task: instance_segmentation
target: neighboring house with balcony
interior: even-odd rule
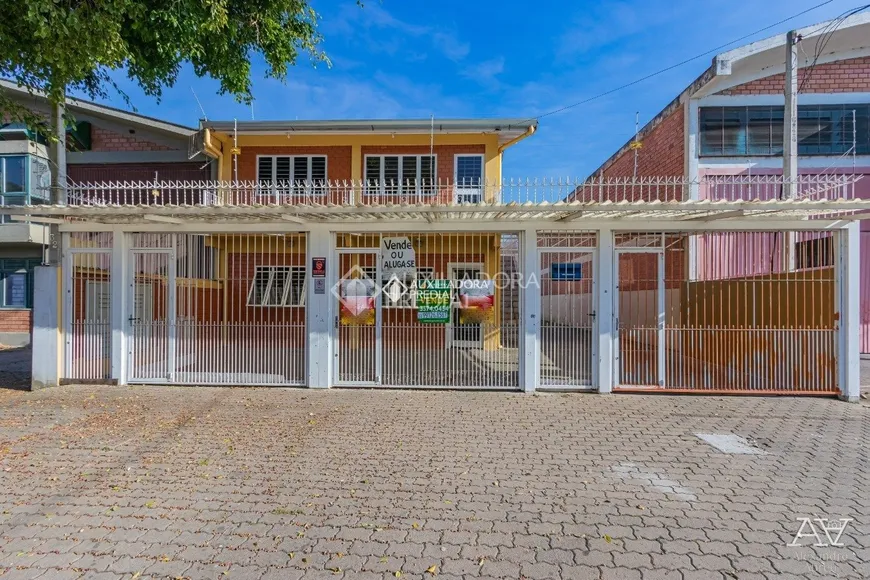
[[[693,182],[684,193],[686,199],[729,199],[773,198],[782,197],[782,167],[786,41],[784,33],[716,55],[711,66],[641,129],[636,140],[632,138],[591,174],[594,179],[625,179],[673,176]],[[841,192],[843,197],[870,199],[870,44],[870,13],[860,13],[837,23],[825,22],[800,29],[799,53],[798,140],[799,172],[804,183],[798,195],[810,194],[809,189],[836,175],[862,176]],[[783,262],[786,270],[833,268],[832,238],[819,234],[787,235],[783,232],[760,243],[770,255],[768,274]],[[686,247],[686,274],[690,280],[710,279],[763,273],[749,270],[741,261],[729,259],[724,247],[740,251],[731,241],[717,247],[694,241]],[[870,219],[861,222],[861,352],[870,352]]]
[[[67,100],[67,176],[75,182],[104,183],[115,181],[135,181],[207,179],[213,175],[205,155],[188,156],[190,137],[196,133],[195,129],[77,99]],[[13,221],[7,216],[0,225],[0,344],[18,346],[29,343],[33,294],[33,268],[44,261],[49,239],[47,225],[23,221]],[[46,139],[20,124],[4,122],[0,114],[0,193],[3,205],[49,204],[52,162]],[[29,109],[48,115],[48,104],[45,99],[7,81],[0,80],[0,89]]]

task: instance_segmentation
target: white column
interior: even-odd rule
[[[329,388],[333,381],[333,367],[334,297],[331,291],[331,286],[337,278],[338,263],[336,265],[331,232],[325,227],[313,227],[309,233],[307,242],[306,273],[308,279],[306,300],[307,326],[308,388]],[[313,278],[311,269],[312,261],[314,257],[326,258],[327,274],[326,278]]]
[[[522,297],[522,328],[519,367],[521,389],[526,392],[533,392],[538,388],[540,380],[540,340],[541,292],[539,259],[537,245],[537,231],[532,228],[522,232],[521,260],[523,280]]]
[[[599,231],[598,244],[598,281],[597,285],[598,359],[598,387],[600,393],[611,393],[613,389],[614,379],[615,334],[614,289],[615,254],[613,232],[609,229],[603,229]]]
[[[60,279],[60,266],[37,266],[34,271],[34,289],[32,341],[32,368],[31,391],[59,385],[61,366],[61,334],[59,325],[61,312]]]
[[[688,200],[698,200],[700,196],[699,155],[698,141],[699,129],[699,100],[690,98],[684,106],[686,113],[684,121],[686,128],[684,151],[686,176],[689,181],[688,190]],[[697,280],[697,236],[690,236],[688,242],[688,249],[686,253],[687,269],[689,280]]]
[[[860,350],[859,346],[860,304],[859,272],[860,268],[860,222],[854,221],[838,233],[837,272],[839,308],[839,329],[837,338],[838,354],[838,380],[841,399],[851,402],[858,402],[860,397]]]
[[[113,232],[110,273],[110,306],[111,328],[111,378],[115,380],[121,385],[127,384],[127,373],[128,317],[134,312],[127,301],[134,299],[127,293],[128,281],[128,242],[130,234],[123,232]]]

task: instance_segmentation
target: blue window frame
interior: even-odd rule
[[[751,106],[746,107],[702,107],[699,112],[700,146],[699,154],[703,157],[728,156],[782,156],[784,106]],[[839,105],[799,105],[798,110],[798,154],[807,156],[818,155],[839,155],[851,153],[854,138],[856,154],[870,154],[870,104],[843,104]]]
[[[2,259],[0,263],[0,308],[32,308],[33,280],[34,267],[40,264],[40,260],[30,259]]]
[[[28,198],[29,182],[29,156],[23,155],[0,156],[0,205],[25,205],[29,202]],[[1,216],[0,223],[10,223],[9,216]]]

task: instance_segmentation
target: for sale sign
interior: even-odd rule
[[[382,266],[381,271],[382,279],[387,280],[392,277],[396,277],[400,280],[408,280],[416,277],[416,257],[414,249],[410,240],[408,237],[383,237],[381,245],[381,250]]]
[[[449,322],[450,308],[450,290],[451,286],[449,280],[425,280],[420,282],[417,291],[416,302],[418,322],[425,323],[444,324]]]

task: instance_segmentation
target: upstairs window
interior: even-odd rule
[[[365,192],[369,195],[427,195],[434,194],[436,190],[436,157],[431,155],[379,156],[367,155],[365,159],[365,178],[366,185]]]
[[[752,106],[748,107],[701,107],[700,112],[700,156],[781,156],[783,151],[784,106]],[[840,155],[851,153],[854,140],[856,154],[870,154],[870,104],[845,104],[841,105],[799,105],[798,110],[798,154],[807,156],[818,155]]]
[[[29,203],[27,192],[27,174],[28,160],[27,156],[1,156],[0,161],[0,204],[9,206],[14,205],[25,205]],[[1,216],[0,223],[12,223],[11,216]]]
[[[477,203],[481,201],[483,197],[483,155],[457,155],[455,158],[455,193],[456,201],[460,203]]]
[[[303,306],[305,302],[306,270],[304,266],[256,266],[253,280],[249,290],[247,302],[248,306],[277,307]]]
[[[327,188],[327,158],[323,156],[262,156],[257,157],[257,178],[262,196],[272,194],[277,196],[300,195],[325,195]]]

